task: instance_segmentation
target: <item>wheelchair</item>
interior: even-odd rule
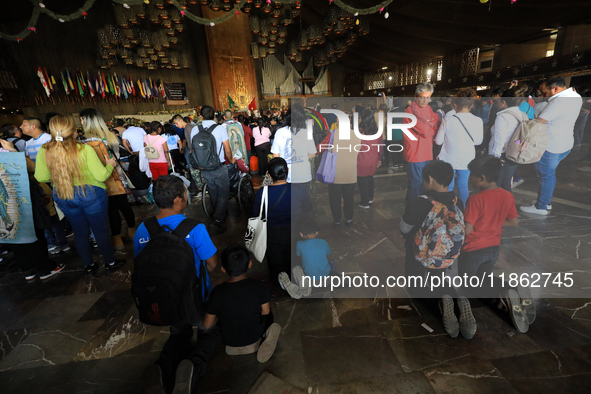
[[[252,216],[252,208],[254,201],[254,189],[251,176],[248,174],[244,174],[240,173],[236,165],[228,166],[228,175],[230,179],[230,193],[232,198],[235,198],[242,213],[248,218]],[[211,218],[213,215],[215,207],[214,207],[209,194],[207,184],[203,181],[202,198],[202,206],[205,214]]]

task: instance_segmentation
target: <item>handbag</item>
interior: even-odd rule
[[[254,256],[257,261],[262,262],[265,256],[267,245],[267,220],[268,198],[268,188],[266,185],[263,189],[261,201],[260,210],[258,217],[250,218],[248,221],[247,230],[244,239],[245,245],[248,250],[253,253]]]
[[[464,124],[458,116],[454,115],[453,116],[460,122],[464,129],[467,133],[472,142],[474,142],[474,140],[470,133]]]
[[[336,169],[337,153],[332,151],[332,149],[324,152],[316,175],[316,179],[321,182],[325,183],[330,184],[334,183],[336,173]],[[332,147],[334,135],[334,132],[332,132],[329,143]]]

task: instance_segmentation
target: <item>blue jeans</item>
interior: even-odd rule
[[[563,153],[556,154],[546,151],[543,155],[540,161],[534,164],[540,183],[537,201],[535,205],[539,209],[547,209],[547,205],[551,204],[553,193],[556,183],[556,169],[562,160],[567,157],[570,152],[570,150]]]
[[[89,241],[90,231],[92,230],[97,244],[103,256],[105,264],[109,264],[115,261],[114,251],[109,231],[108,212],[108,202],[106,190],[96,186],[84,185],[85,196],[82,192],[82,186],[76,186],[74,198],[70,200],[63,200],[59,198],[54,190],[53,196],[57,205],[63,212],[70,222],[74,233],[74,238],[76,247],[85,267],[93,265],[93,261],[91,247]]]
[[[407,177],[409,183],[406,196],[406,202],[407,204],[413,199],[421,194],[423,190],[423,185],[422,172],[425,167],[430,161],[425,161],[423,162],[412,162],[408,163],[407,170]]]
[[[66,236],[65,227],[62,221],[60,221],[57,214],[50,217],[52,226],[51,230],[45,230],[45,235],[47,242],[50,247],[55,246],[64,247],[68,245]]]
[[[455,183],[457,183],[458,195],[459,199],[463,202],[464,209],[465,208],[467,199],[469,197],[468,180],[471,171],[467,170],[454,170],[455,175],[450,184],[447,191],[453,191]],[[457,182],[455,182],[456,176],[457,178]]]

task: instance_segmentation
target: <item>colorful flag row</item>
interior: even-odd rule
[[[53,92],[58,93],[62,91],[67,95],[78,95],[83,98],[86,95],[93,99],[96,96],[104,98],[108,96],[121,98],[140,97],[144,99],[157,98],[166,98],[163,80],[142,79],[140,78],[134,81],[130,76],[123,76],[119,77],[116,73],[110,75],[99,72],[94,75],[87,71],[85,76],[81,71],[73,72],[73,79],[68,69],[64,71],[60,71],[61,81],[61,86],[56,80],[53,74],[49,74],[46,69],[39,66],[37,74],[48,98]]]

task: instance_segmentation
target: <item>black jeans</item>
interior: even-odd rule
[[[492,273],[499,255],[499,246],[493,246],[485,248],[471,251],[462,251],[459,257],[458,266],[459,275],[463,276],[465,274],[469,277],[476,276],[481,280],[484,274],[485,279],[481,287],[477,288],[470,287],[466,289],[467,293],[474,297],[493,299],[498,299],[499,295],[503,290],[507,290],[511,288],[498,277],[488,277],[489,274]]]
[[[264,176],[267,172],[268,156],[271,150],[271,143],[267,142],[262,144],[255,147],[256,154],[258,159],[259,171],[259,175]]]
[[[35,228],[35,232],[37,239],[35,242],[27,244],[12,244],[11,246],[17,262],[25,271],[27,275],[31,274],[44,275],[49,273],[52,269],[56,268],[54,263],[49,258],[47,247],[47,242],[45,237],[45,233],[43,229]]]
[[[230,196],[230,188],[228,170],[226,166],[223,165],[219,168],[212,171],[202,171],[201,174],[207,186],[212,203],[215,209],[214,212],[213,217],[216,222],[224,222],[226,215],[228,203]]]
[[[393,140],[391,141],[386,141],[387,146],[384,149],[384,159],[386,166],[402,165],[404,162],[402,152],[392,152],[387,149],[387,147],[396,144],[402,146],[404,140]],[[391,150],[396,150],[396,147],[392,147]]]
[[[497,185],[510,192],[512,188],[512,179],[517,168],[518,164],[506,158],[506,157],[503,153],[502,158],[504,161],[499,177],[497,181]]]
[[[355,183],[350,184],[328,184],[328,189],[329,199],[333,220],[339,222],[341,218],[342,211],[344,211],[345,220],[352,220],[354,211],[354,201]]]
[[[119,235],[121,234],[121,221],[120,212],[122,213],[129,228],[132,228],[136,226],[134,213],[129,203],[126,194],[108,196],[108,210],[109,222],[112,236]]]
[[[439,308],[439,302],[444,295],[448,295],[453,298],[457,298],[457,294],[454,287],[447,281],[443,281],[441,286],[433,287],[433,291],[429,286],[421,286],[422,282],[413,282],[417,285],[413,287],[408,286],[408,293],[413,297],[420,298],[435,316],[441,316],[441,312]],[[407,279],[407,283],[414,283],[408,278],[420,276],[425,279],[429,276],[441,276],[443,272],[448,277],[448,269],[429,269],[422,265],[422,263],[415,259],[415,253],[411,243],[408,240],[405,244],[406,249],[405,262],[405,275]],[[453,263],[457,264],[457,261]]]
[[[267,235],[267,248],[266,255],[268,267],[272,283],[277,286],[277,279],[280,272],[285,272],[291,277],[291,227],[280,227],[278,228],[268,228]]]
[[[358,181],[358,185],[360,193],[360,201],[362,205],[368,205],[369,201],[373,201],[374,197],[374,180],[373,176],[366,176],[364,177],[357,177]]]
[[[171,157],[175,168],[176,173],[184,173],[183,155],[180,154],[180,150],[178,149],[174,149],[169,151]]]
[[[170,335],[161,352],[157,363],[161,368],[163,376],[163,382],[167,392],[172,392],[174,384],[176,370],[180,362],[184,359],[189,359],[194,363],[193,388],[198,379],[205,374],[207,364],[216,346],[219,339],[219,330],[216,326],[206,331],[197,326],[197,341],[195,345],[191,345],[191,341],[194,333],[192,324],[186,323],[182,323],[170,327]]]

